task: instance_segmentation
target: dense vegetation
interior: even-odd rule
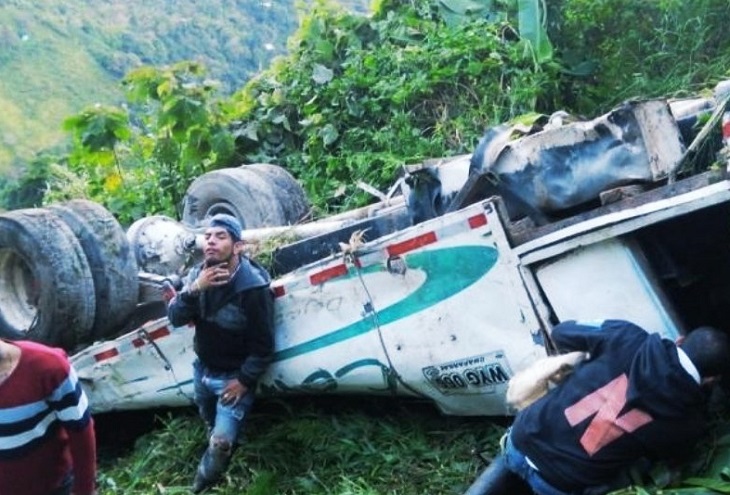
[[[81,195],[102,202],[126,224],[146,214],[161,213],[176,216],[180,198],[192,178],[214,168],[266,161],[288,167],[304,184],[314,204],[323,212],[346,208],[371,200],[354,185],[358,179],[385,190],[402,164],[471,152],[487,127],[532,112],[550,113],[558,109],[594,117],[629,97],[680,95],[710,87],[727,76],[729,32],[722,27],[730,6],[719,0],[700,0],[691,3],[667,0],[642,4],[638,16],[628,0],[563,0],[551,3],[548,13],[540,11],[541,1],[385,0],[374,3],[371,17],[343,10],[324,1],[316,2],[289,43],[289,52],[229,97],[220,91],[206,66],[194,63],[135,69],[124,77],[126,104],[90,107],[65,122],[74,142],[70,152],[38,157],[29,164],[25,177],[5,187],[4,203],[8,209]]]
[[[285,401],[261,400],[246,427],[245,444],[235,452],[230,468],[224,479],[212,492],[224,495],[387,495],[462,494],[483,465],[474,453],[492,458],[506,422],[491,422],[481,418],[443,417],[429,406],[398,402],[393,399],[351,398],[347,399],[290,399]],[[116,448],[105,447],[104,431],[109,425],[102,416],[99,421],[101,452],[100,495],[188,494],[198,459],[206,445],[201,422],[192,410],[159,413],[154,431],[138,438],[132,450],[119,452]]]
[[[441,415],[429,405],[390,398],[318,398],[261,399],[247,423],[243,446],[235,452],[226,477],[210,492],[222,495],[462,495],[498,450],[499,440],[509,423],[508,418],[448,417]],[[120,450],[120,438],[130,437],[119,432],[118,421],[135,422],[131,416],[98,417],[100,452],[99,495],[168,495],[188,493],[199,457],[206,446],[202,422],[192,409],[158,412],[153,420],[146,414],[142,430],[153,430],[140,436],[129,447]],[[730,430],[725,407],[714,409],[715,426],[693,452],[680,452],[690,461],[683,463],[659,464],[647,475],[634,477],[636,485],[611,495],[707,495],[730,492],[730,483],[726,479],[730,456]]]

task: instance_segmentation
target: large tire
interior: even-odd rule
[[[124,321],[134,310],[138,300],[139,285],[136,259],[127,239],[125,232],[112,214],[102,206],[91,201],[78,199],[49,207],[69,226],[82,247],[91,271],[94,284],[96,307],[94,321],[90,336],[92,340],[99,340],[111,336],[122,326]]]
[[[270,164],[260,163],[245,165],[247,171],[255,173],[259,175],[273,185],[276,190],[276,195],[278,200],[278,204],[282,211],[287,223],[282,225],[294,224],[299,222],[305,218],[310,212],[311,206],[308,201],[306,194],[300,183],[295,180],[293,176],[282,167]]]
[[[93,324],[95,312],[94,284],[89,266],[82,248],[70,228],[51,210],[38,208],[13,211],[0,215],[0,328],[11,334],[23,334],[24,338],[62,347],[71,353],[78,344],[86,341]]]
[[[252,164],[209,172],[199,177],[191,183],[184,198],[182,222],[193,227],[200,227],[205,219],[217,213],[228,213],[238,218],[244,228],[251,228],[290,225],[298,222],[308,214],[309,205],[302,187],[290,174],[280,167],[268,164]]]

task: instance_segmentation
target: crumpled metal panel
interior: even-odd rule
[[[682,157],[684,148],[678,127],[665,100],[652,100],[637,102],[630,102],[594,120],[575,122],[563,125],[546,125],[542,130],[513,139],[515,128],[503,125],[489,130],[480,142],[472,157],[470,175],[487,175],[507,204],[511,217],[538,212],[550,215],[597,199],[601,191],[625,185],[658,181],[665,178]]]
[[[421,164],[409,165],[405,167],[406,177],[401,186],[407,198],[407,205],[411,215],[412,223],[416,224],[440,216],[449,211],[454,211],[449,209],[454,199],[461,191],[469,176],[471,155],[460,155],[460,156],[428,161]]]

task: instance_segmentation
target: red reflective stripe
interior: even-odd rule
[[[162,327],[148,333],[149,336],[152,340],[161,338],[162,337],[170,335],[170,330],[166,327]]]
[[[95,360],[98,362],[114,357],[119,355],[119,351],[115,348],[113,348],[106,351],[94,355]]]
[[[275,286],[271,289],[273,289],[274,297],[279,297],[284,296],[286,292],[284,286]]]
[[[469,226],[473,229],[480,227],[487,224],[488,222],[486,215],[482,214],[480,214],[469,218],[468,221]]]
[[[319,272],[315,273],[310,276],[310,283],[313,285],[318,285],[323,283],[333,278],[347,274],[348,271],[346,265],[341,264],[323,270]]]
[[[409,240],[396,244],[387,247],[388,256],[396,256],[429,244],[436,242],[437,238],[435,232],[429,232]]]
[[[139,338],[136,338],[131,341],[132,346],[136,348],[143,346],[145,343],[143,339]]]

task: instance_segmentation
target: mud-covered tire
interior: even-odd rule
[[[273,185],[276,191],[278,201],[278,205],[282,210],[283,215],[287,220],[287,224],[294,224],[304,219],[310,212],[311,208],[305,192],[300,183],[296,181],[292,175],[282,167],[270,164],[260,163],[245,165],[247,170],[259,175]]]
[[[86,342],[94,321],[95,309],[94,285],[90,269],[83,250],[74,234],[62,219],[50,210],[40,208],[13,211],[0,215],[0,327],[9,333],[22,333],[24,338],[62,347],[71,353],[79,343]]]
[[[124,321],[134,310],[137,303],[139,290],[137,262],[123,229],[114,216],[101,205],[87,200],[77,199],[58,205],[48,207],[53,211],[69,226],[84,251],[93,278],[96,304],[94,321],[90,335],[91,340],[97,340],[111,336],[123,325]]]
[[[251,164],[233,168],[222,169],[206,173],[193,181],[186,192],[183,204],[182,222],[193,227],[200,227],[204,219],[218,213],[227,213],[235,216],[241,221],[243,228],[255,228],[296,224],[309,213],[309,205],[304,191],[300,184],[283,168],[269,164]]]

